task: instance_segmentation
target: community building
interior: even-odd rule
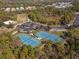
[[[18,22],[15,21],[10,20],[3,22],[5,25],[16,24]]]
[[[20,23],[24,22],[28,22],[28,16],[25,14],[17,14],[17,22],[22,22]]]

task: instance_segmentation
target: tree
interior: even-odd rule
[[[73,28],[75,29],[71,29],[68,33],[71,35],[69,36],[75,39],[79,39],[79,28]]]

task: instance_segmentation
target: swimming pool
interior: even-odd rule
[[[25,34],[20,34],[19,37],[22,42],[27,45],[32,45],[30,46],[35,47],[41,44],[41,42],[40,41],[33,38]]]
[[[45,38],[51,41],[56,42],[61,42],[62,40],[63,39],[58,36],[53,34],[49,34],[51,33],[41,31],[41,32],[36,33],[36,36],[40,38],[45,39]]]

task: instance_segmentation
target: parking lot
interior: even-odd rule
[[[42,30],[47,31],[51,28],[48,26],[47,26],[33,22],[28,22],[24,23],[20,25],[19,25],[15,28],[20,31],[24,31],[37,30]]]

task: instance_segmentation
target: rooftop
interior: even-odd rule
[[[55,2],[57,3],[53,3],[52,6],[54,6],[56,8],[65,8],[73,6],[71,2]]]
[[[6,24],[4,25],[14,24],[18,23],[15,21],[9,20],[2,23]]]

